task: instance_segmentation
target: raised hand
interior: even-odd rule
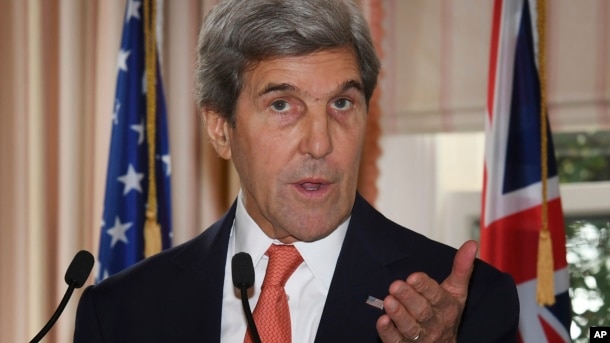
[[[468,287],[478,247],[477,241],[467,241],[460,247],[455,256],[451,273],[440,285],[426,274],[419,272],[409,275],[405,281],[399,280],[393,282],[389,288],[389,294],[384,300],[384,308],[386,313],[377,320],[377,330],[382,341],[387,343],[408,342],[455,342],[462,312],[468,295]]]

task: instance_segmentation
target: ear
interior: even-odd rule
[[[203,108],[202,113],[208,136],[211,143],[214,147],[218,155],[223,158],[229,160],[231,157],[231,149],[229,133],[230,126],[226,118],[216,111]]]

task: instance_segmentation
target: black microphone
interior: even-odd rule
[[[34,338],[29,343],[37,343],[45,336],[55,323],[63,311],[67,304],[75,288],[79,288],[83,286],[87,279],[94,265],[94,258],[92,254],[85,250],[81,250],[74,257],[67,270],[64,278],[69,287],[63,297],[58,307],[48,322]]]
[[[248,300],[247,289],[254,285],[255,276],[253,264],[251,257],[248,253],[241,252],[234,255],[232,259],[232,275],[234,286],[240,289],[242,304],[246,317],[251,335],[254,343],[262,343],[254,321]]]

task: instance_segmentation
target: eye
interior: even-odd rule
[[[353,105],[353,102],[350,100],[345,98],[341,98],[336,100],[332,103],[333,108],[340,110],[346,110],[350,109]]]
[[[290,106],[288,102],[284,100],[277,100],[273,102],[270,107],[274,110],[278,112],[285,112],[289,110],[290,108]]]

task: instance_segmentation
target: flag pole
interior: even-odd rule
[[[540,306],[552,305],[555,303],[554,286],[554,266],[551,234],[548,225],[548,198],[547,194],[548,172],[548,140],[546,94],[546,61],[545,36],[546,30],[545,26],[546,22],[546,0],[538,0],[536,5],[537,11],[537,15],[536,24],[538,35],[537,45],[538,49],[538,70],[540,85],[540,103],[541,155],[541,171],[542,193],[541,226],[539,238],[537,269],[537,301]]]
[[[156,54],[156,0],[144,0],[144,21],[145,55],[146,91],[146,109],[147,113],[146,126],[146,134],[148,146],[148,165],[149,171],[148,175],[149,181],[146,215],[146,220],[144,230],[144,256],[148,257],[161,251],[162,247],[161,238],[161,229],[157,219],[157,198],[155,166],[156,144]]]

